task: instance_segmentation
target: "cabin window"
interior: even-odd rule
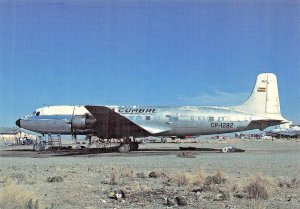
[[[229,117],[224,117],[224,120],[227,121],[231,121],[231,118]]]
[[[146,116],[146,120],[151,120],[151,116]]]
[[[36,116],[39,116],[40,114],[39,110],[36,114]]]
[[[209,121],[214,121],[214,117],[208,117]]]
[[[205,119],[205,117],[203,116],[199,116],[198,119],[200,121],[204,121]]]
[[[184,121],[188,121],[189,119],[189,117],[185,115],[180,115],[178,118],[178,120]]]

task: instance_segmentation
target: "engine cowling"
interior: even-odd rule
[[[73,130],[76,130],[91,129],[96,122],[96,120],[93,116],[89,115],[80,115],[78,116],[74,116],[71,121],[71,125]]]

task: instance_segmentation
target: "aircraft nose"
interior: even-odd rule
[[[16,122],[16,125],[21,128],[20,121],[22,119],[18,119]]]

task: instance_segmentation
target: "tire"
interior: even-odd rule
[[[33,150],[35,151],[39,151],[37,150],[38,148],[38,147],[37,143],[34,143],[33,146]]]
[[[130,151],[130,145],[128,144],[123,144],[119,146],[118,151],[121,153],[126,153]]]

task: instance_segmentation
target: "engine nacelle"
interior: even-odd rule
[[[80,130],[93,128],[91,127],[93,126],[95,122],[96,124],[96,120],[93,116],[89,115],[82,115],[78,116],[74,116],[71,121],[71,125],[73,130],[78,130],[78,129]]]

